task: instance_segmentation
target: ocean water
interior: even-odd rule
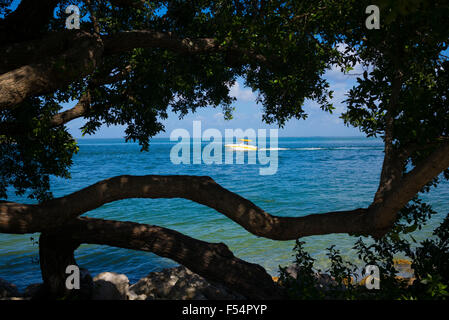
[[[152,139],[149,152],[141,152],[138,143],[126,143],[121,139],[79,139],[80,152],[74,157],[71,180],[52,179],[54,196],[63,196],[106,178],[124,174],[136,175],[161,174],[209,175],[224,187],[250,200],[271,214],[282,216],[301,216],[313,213],[352,209],[369,205],[377,188],[383,157],[383,142],[377,139],[357,138],[318,137],[314,138],[280,138],[278,144],[278,169],[275,175],[259,175],[259,169],[268,165],[248,164],[247,158],[243,164],[173,164],[170,160],[170,151],[177,142],[172,142],[168,139]],[[225,242],[238,258],[262,265],[272,276],[277,275],[279,265],[288,265],[292,260],[293,241],[274,241],[254,236],[240,226],[214,210],[185,199],[128,199],[107,204],[84,215],[93,217],[151,224],[173,229],[198,239],[211,242]],[[78,265],[89,269],[92,275],[105,271],[125,273],[133,283],[150,272],[178,265],[172,261],[150,253],[96,245],[83,245],[75,252]],[[42,282],[38,261],[38,245],[30,238],[38,239],[39,234],[15,235],[0,234],[0,277],[14,283],[21,289],[32,283]],[[324,270],[328,265],[325,249],[333,244],[354,263],[359,263],[352,247],[357,239],[344,234],[305,237],[307,251],[316,259],[316,266]],[[449,211],[449,184],[444,182],[423,197],[438,212],[422,230],[415,232],[414,237],[418,240],[427,239]],[[28,199],[18,198],[12,194],[8,200],[31,203]],[[203,142],[203,148],[209,143]]]

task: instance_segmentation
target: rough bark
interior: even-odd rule
[[[424,186],[435,178],[443,171],[449,167],[449,143],[446,142],[441,144],[430,156],[412,170],[404,175],[396,187],[385,193],[383,202],[375,203],[371,208],[373,219],[373,227],[380,231],[385,231],[389,229],[396,219],[397,212],[405,206]]]
[[[66,280],[68,276],[65,269],[70,265],[77,265],[74,256],[74,251],[79,247],[80,243],[71,237],[70,234],[62,232],[52,233],[44,233],[40,234],[39,243],[39,257],[43,283],[42,287],[37,298],[48,298],[55,299],[59,298],[72,299],[89,299],[92,288],[92,280],[90,276],[81,277],[80,290],[68,290],[66,286]]]
[[[0,232],[9,233],[29,233],[55,229],[65,224],[67,221],[110,202],[130,198],[185,198],[207,206],[216,210],[234,221],[255,235],[277,240],[291,240],[311,235],[334,233],[362,233],[370,231],[366,209],[307,215],[302,217],[278,217],[270,215],[250,201],[222,187],[209,177],[189,176],[150,176],[119,176],[99,182],[86,188],[61,198],[57,198],[39,205],[30,205],[7,202],[0,205]]]
[[[71,121],[77,118],[81,117],[86,114],[90,106],[90,102],[89,95],[85,94],[80,99],[74,107],[65,111],[59,113],[52,116],[48,122],[48,126],[51,128],[59,126]],[[0,124],[0,135],[2,134],[13,135],[26,134],[30,129],[26,124],[18,122],[5,122]]]
[[[150,30],[136,30],[120,32],[116,34],[102,37],[105,44],[105,55],[110,55],[123,52],[128,51],[134,48],[161,48],[168,49],[177,53],[194,54],[216,52],[232,52],[246,55],[259,62],[264,63],[268,62],[267,57],[256,53],[248,49],[242,48],[235,46],[222,46],[213,38],[180,38],[170,32],[161,32]]]
[[[281,298],[282,293],[273,281],[271,277],[261,266],[244,261],[234,256],[224,243],[209,243],[186,236],[176,231],[156,226],[128,222],[105,220],[82,217],[74,220],[61,229],[58,233],[69,234],[72,240],[79,243],[98,244],[130,249],[151,252],[163,257],[169,258],[183,265],[209,280],[218,282],[239,293],[251,299],[270,299]]]
[[[51,34],[40,41],[32,41],[27,43],[14,44],[0,48],[0,53],[4,53],[5,61],[0,63],[0,105],[0,109],[12,108],[29,96],[49,93],[63,87],[69,83],[81,79],[94,71],[104,57],[122,53],[137,48],[161,48],[184,54],[194,54],[220,52],[228,52],[233,54],[238,53],[240,57],[245,56],[265,64],[269,63],[267,58],[248,49],[233,46],[223,47],[213,38],[181,39],[170,33],[147,30],[126,31],[100,37],[78,30],[69,30],[55,34]],[[52,56],[48,60],[42,61],[42,56]]]
[[[113,83],[121,80],[131,71],[131,67],[127,66],[124,70],[110,75],[103,75],[99,77],[92,78],[89,82],[87,92],[82,95],[75,106],[65,111],[53,115],[48,121],[47,126],[51,128],[63,125],[75,119],[85,116],[90,109],[91,99],[90,88],[94,88],[96,86]],[[25,123],[15,122],[0,122],[0,134],[12,135],[27,134],[30,129]]]
[[[408,202],[429,182],[449,166],[449,143],[442,143],[429,157],[401,179],[397,186],[384,195],[382,202],[374,203],[366,209],[362,208],[354,210],[313,214],[300,217],[279,217],[270,215],[250,201],[222,187],[209,177],[191,176],[120,176],[101,181],[88,187],[63,197],[54,199],[38,205],[31,205],[9,202],[0,203],[0,233],[31,233],[51,230],[63,225],[68,221],[107,203],[129,198],[182,198],[191,200],[214,209],[231,219],[255,235],[277,240],[291,240],[306,236],[336,233],[363,234],[377,236],[381,235],[389,229],[395,220],[397,212]]]
[[[73,49],[70,49],[64,54],[49,58],[45,61],[37,64],[32,64],[23,66],[0,75],[0,110],[14,107],[30,96],[49,93],[74,81],[80,79],[94,71],[101,57],[103,48],[101,41],[97,38],[85,32],[79,31],[71,33]]]
[[[393,143],[394,137],[394,121],[395,111],[400,98],[400,94],[402,81],[402,74],[398,72],[392,82],[392,90],[385,118],[384,141],[384,158],[381,173],[379,186],[374,198],[373,204],[375,204],[383,202],[386,193],[395,188],[401,179],[405,165],[405,161],[399,155],[398,150],[396,150]]]

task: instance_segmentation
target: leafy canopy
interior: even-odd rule
[[[49,32],[65,30],[65,8],[70,4],[79,5],[82,17],[81,29],[104,38],[124,31],[147,30],[170,33],[177,39],[211,38],[220,46],[218,50],[188,53],[159,47],[136,48],[111,55],[106,55],[93,73],[49,94],[27,99],[16,108],[0,111],[0,123],[20,123],[23,131],[2,133],[0,140],[0,198],[6,198],[6,189],[11,186],[20,194],[25,193],[42,201],[49,198],[49,176],[68,177],[73,154],[77,151],[76,143],[64,126],[50,127],[50,118],[61,111],[61,104],[80,99],[87,92],[90,97],[90,107],[84,115],[86,121],[82,129],[85,134],[94,134],[102,124],[110,125],[119,124],[126,126],[126,139],[139,142],[144,150],[148,149],[150,138],[164,129],[163,122],[171,109],[181,117],[202,107],[221,107],[228,118],[232,116],[233,98],[229,96],[229,89],[239,76],[258,94],[258,100],[264,111],[264,121],[282,126],[291,118],[306,119],[303,104],[307,99],[316,101],[324,111],[332,112],[332,92],[322,74],[335,64],[347,72],[358,63],[366,70],[348,94],[347,102],[348,110],[343,116],[346,124],[358,127],[369,136],[382,135],[385,130],[386,116],[392,93],[392,83],[399,73],[401,79],[400,98],[392,110],[395,125],[394,136],[395,145],[399,148],[413,144],[424,145],[447,136],[449,118],[447,100],[449,64],[441,52],[447,49],[448,30],[442,23],[449,12],[446,1],[381,1],[381,30],[367,30],[365,25],[367,1],[328,0],[318,1],[237,1],[213,0],[176,1],[146,1],[144,7],[114,5],[115,1],[91,1],[91,7],[80,1],[62,1],[40,36],[44,38]],[[430,150],[412,155],[412,164],[418,163]],[[96,79],[122,74],[117,80],[101,83]],[[0,5],[1,13],[8,15],[7,0]]]

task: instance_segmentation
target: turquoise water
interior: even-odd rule
[[[172,174],[209,175],[224,187],[245,197],[273,215],[286,216],[300,216],[312,213],[351,209],[369,205],[377,188],[383,156],[383,145],[381,140],[360,138],[279,138],[279,161],[278,172],[274,175],[259,175],[260,164],[205,164],[175,165],[170,162],[170,150],[176,144],[168,139],[153,139],[148,152],[140,152],[139,144],[127,143],[120,139],[79,139],[80,151],[74,158],[71,180],[53,179],[54,196],[63,196],[103,179],[118,175]],[[242,259],[263,265],[272,276],[277,274],[279,265],[287,265],[292,259],[293,241],[274,241],[256,237],[214,210],[184,199],[130,199],[107,204],[86,214],[92,217],[139,222],[167,227],[205,241],[226,243],[235,254]],[[88,268],[93,275],[105,271],[125,273],[133,283],[150,272],[177,265],[172,261],[149,253],[96,245],[83,245],[76,252],[77,261],[82,266]],[[35,260],[38,256],[38,247],[29,237],[38,238],[38,234],[18,235],[0,234],[0,277],[12,282],[22,289],[29,284],[42,282],[39,267]],[[317,266],[323,268],[327,267],[326,248],[333,244],[354,262],[358,262],[351,247],[356,239],[344,234],[338,235],[316,236],[305,238],[307,249],[317,261]],[[449,183],[443,183],[424,198],[430,202],[438,213],[425,228],[414,235],[418,240],[426,239],[448,211]],[[31,201],[11,196],[10,201]]]

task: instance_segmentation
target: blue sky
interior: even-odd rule
[[[322,111],[317,104],[311,101],[306,101],[304,108],[308,115],[307,120],[299,120],[293,119],[287,122],[284,128],[279,130],[279,137],[339,136],[363,136],[358,129],[345,126],[339,117],[345,108],[342,102],[345,98],[345,93],[354,85],[356,76],[351,74],[360,73],[360,67],[356,66],[355,70],[351,71],[349,75],[342,74],[338,68],[333,68],[326,72],[325,77],[329,82],[334,94],[333,102],[336,109],[333,114]],[[237,98],[233,105],[235,109],[232,120],[224,120],[221,108],[202,108],[180,120],[175,113],[170,112],[168,119],[162,121],[166,130],[155,137],[169,137],[171,132],[175,129],[180,128],[186,129],[192,133],[193,121],[201,120],[202,129],[215,128],[224,133],[225,128],[233,129],[240,128],[244,130],[251,128],[256,130],[260,129],[279,128],[275,125],[268,125],[262,122],[263,107],[255,102],[257,94],[249,88],[244,86],[242,78],[238,80],[231,90],[231,95]],[[67,124],[70,133],[76,138],[119,138],[124,136],[124,126],[103,126],[93,135],[83,137],[79,129],[83,124],[85,120],[77,119]],[[73,107],[74,103],[65,105],[65,109]]]

